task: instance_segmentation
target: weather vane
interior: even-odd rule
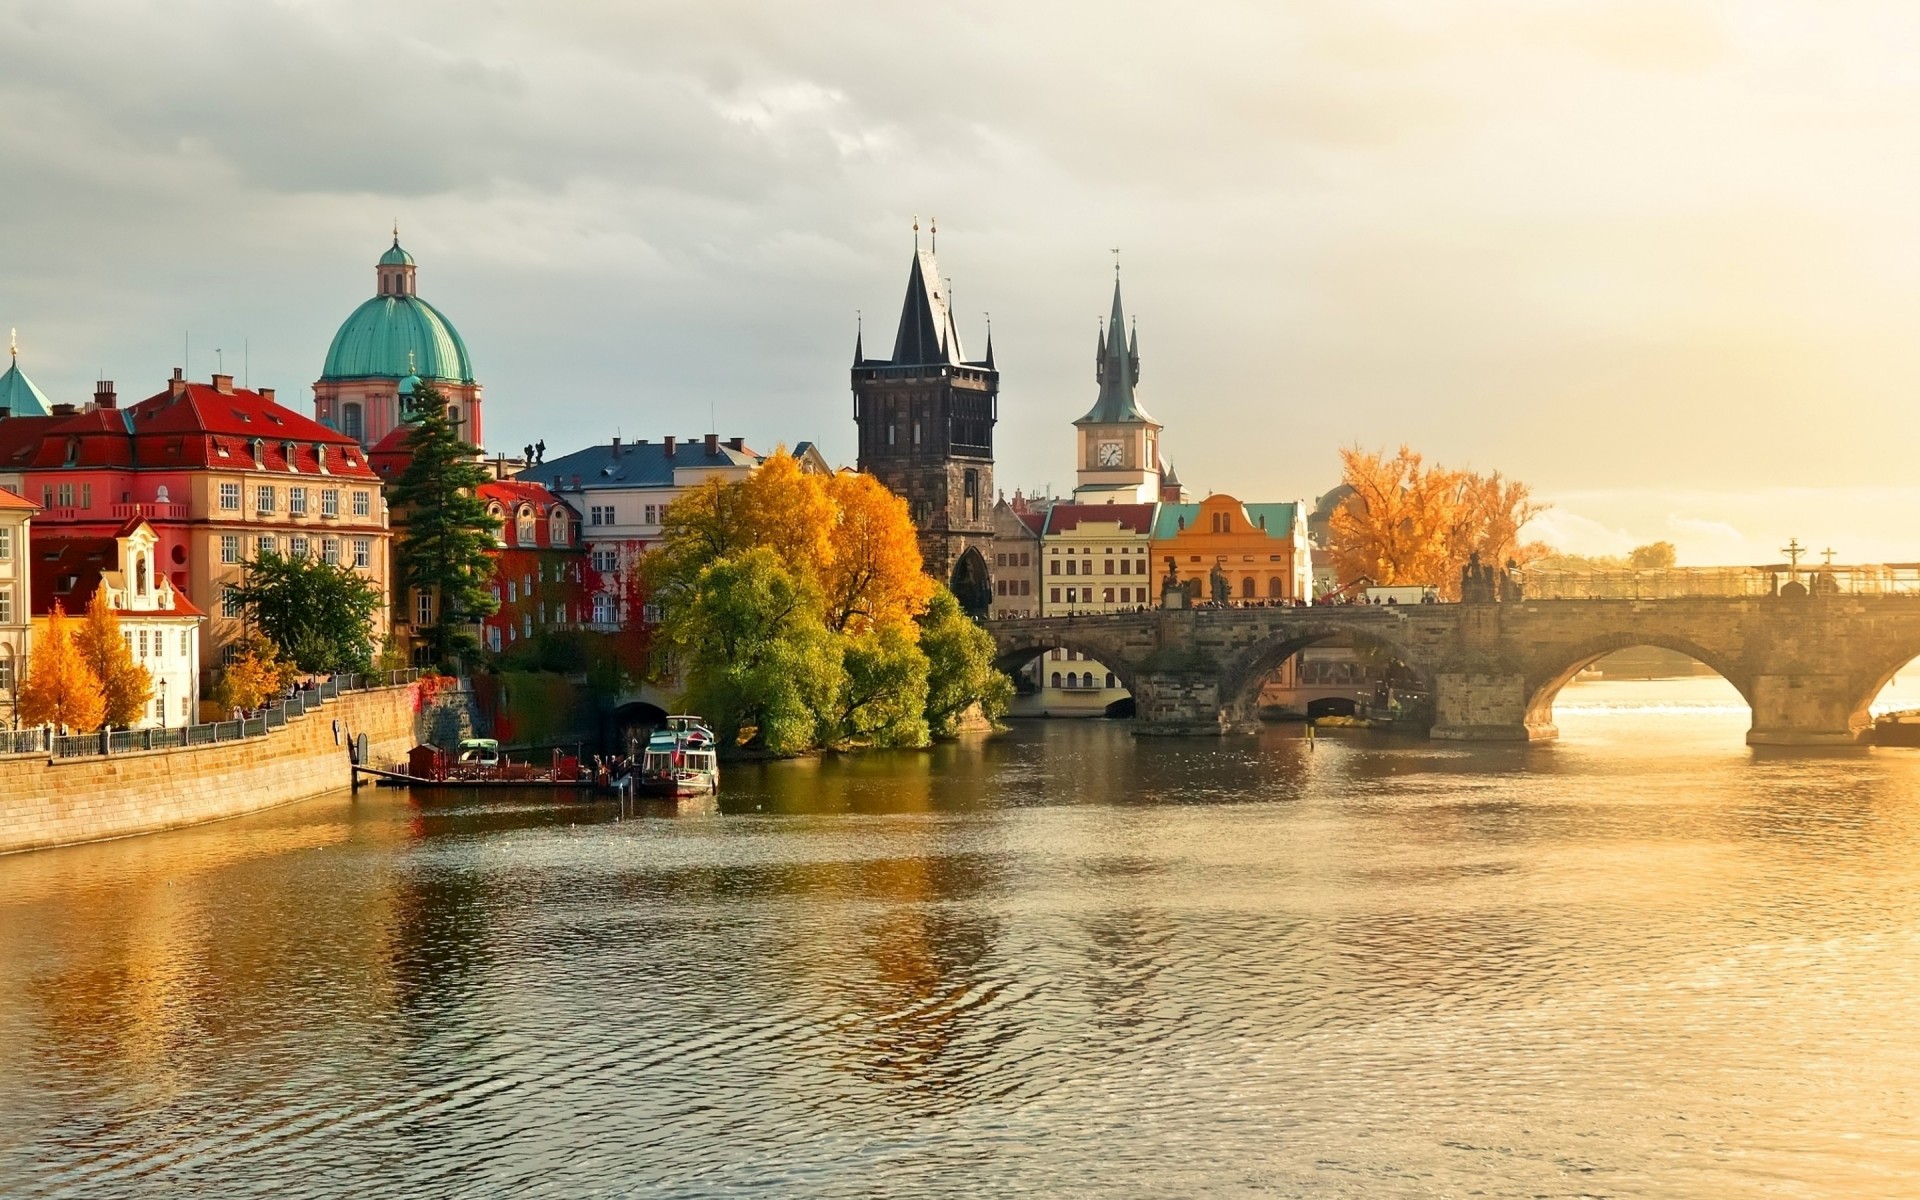
[[[1120,273],[1120,255],[1121,251],[1119,247],[1110,248],[1110,252],[1114,257],[1114,267],[1117,280]]]

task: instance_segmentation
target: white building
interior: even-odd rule
[[[35,565],[34,616],[36,623],[46,622],[56,601],[70,617],[83,617],[97,589],[105,588],[134,661],[149,670],[154,689],[145,714],[134,728],[178,726],[195,722],[199,705],[199,661],[201,629],[205,616],[156,564],[158,536],[145,519],[133,518],[111,538],[40,538],[33,543]]]

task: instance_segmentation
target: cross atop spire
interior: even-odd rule
[[[10,357],[16,362],[18,355],[17,336],[17,328],[10,329],[9,344]]]

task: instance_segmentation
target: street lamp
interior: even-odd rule
[[[160,713],[159,711],[160,727],[164,730],[167,726],[167,680],[163,677],[159,682],[158,686]]]

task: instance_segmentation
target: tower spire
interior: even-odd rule
[[[856,310],[856,344],[854,356],[854,365],[858,366],[864,361],[863,342],[863,315],[861,310]]]
[[[18,349],[17,344],[17,328],[10,328],[9,347],[10,357],[13,361],[17,362]]]

